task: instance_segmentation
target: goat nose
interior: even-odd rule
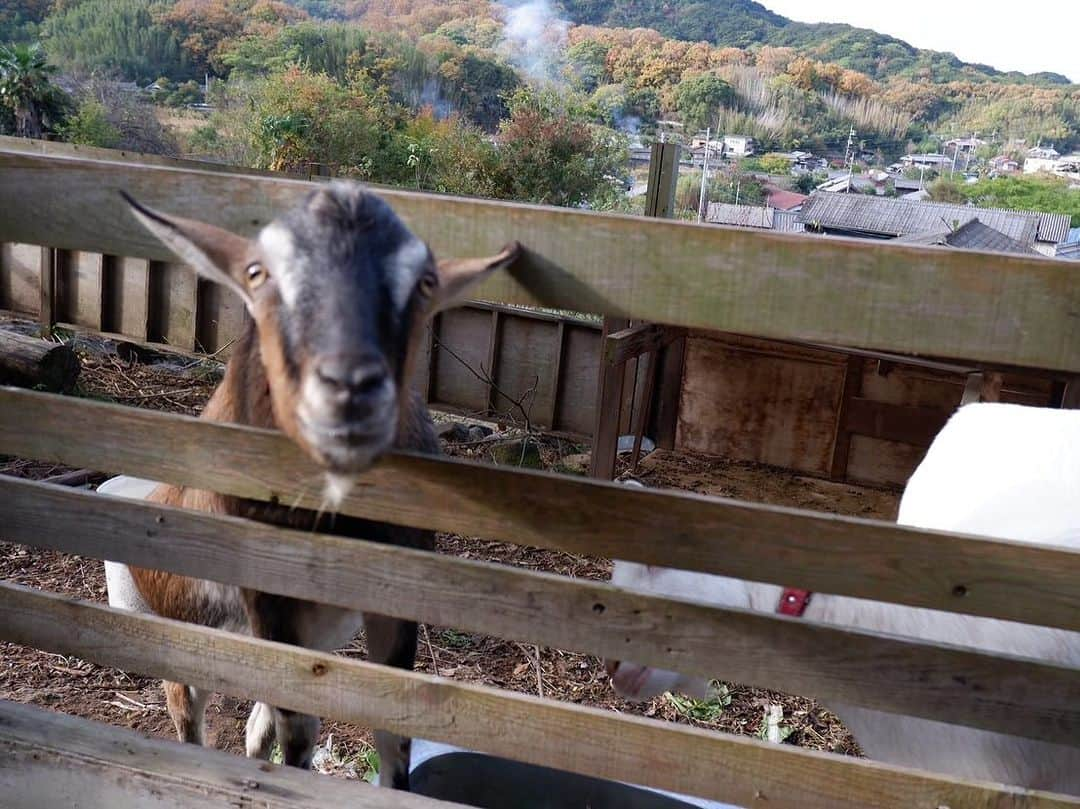
[[[609,676],[614,676],[620,665],[620,661],[616,660],[606,659],[605,658],[604,665],[606,671]]]
[[[379,359],[364,357],[334,356],[322,358],[318,363],[315,370],[318,380],[327,388],[347,396],[364,396],[376,392],[384,383],[387,377],[386,365]]]

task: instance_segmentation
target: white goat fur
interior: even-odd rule
[[[953,531],[1025,542],[1080,548],[1080,412],[995,404],[971,404],[959,410],[940,433],[909,482],[901,501],[898,523],[918,527]],[[830,704],[870,757],[880,760],[949,774],[1080,795],[1080,749],[838,704]],[[805,620],[913,637],[1080,667],[1080,633],[825,594],[814,594],[806,613]],[[720,605],[775,613],[782,589],[774,585],[616,561],[612,582],[636,590]],[[648,698],[669,689],[701,694],[707,685],[699,680],[623,662],[612,678],[618,691],[631,698]]]

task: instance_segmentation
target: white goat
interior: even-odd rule
[[[1080,412],[995,404],[971,404],[960,409],[939,434],[909,482],[901,502],[898,520],[901,524],[1080,549]],[[956,775],[1080,795],[1080,749],[840,704],[830,704],[869,756],[878,760]],[[1080,666],[1080,633],[827,594],[814,594],[804,616],[808,620],[1035,658],[1059,664]],[[616,560],[612,583],[646,592],[770,613],[776,613],[783,587]],[[708,685],[699,679],[625,662],[609,663],[615,689],[626,698],[645,699],[671,689],[701,696]]]

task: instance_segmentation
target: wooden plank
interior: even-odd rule
[[[1080,409],[1080,376],[1068,380],[1063,391],[1060,406],[1063,409]]]
[[[373,809],[447,809],[460,805],[383,789],[353,780],[313,776],[309,772],[232,755],[209,748],[155,738],[141,733],[12,702],[0,701],[0,789],[6,809],[40,809],[44,807],[153,807],[157,809],[206,809],[226,806],[267,809],[324,809],[328,806]]]
[[[542,412],[540,424],[551,430],[555,429],[559,400],[562,387],[561,371],[563,366],[563,358],[566,351],[566,323],[560,320],[557,324],[554,342],[554,355],[548,382],[550,394],[546,409]]]
[[[551,427],[550,415],[554,406],[554,386],[552,382],[552,368],[557,362],[559,324],[525,317],[519,317],[512,312],[500,315],[499,340],[494,367],[499,390],[494,397],[493,408],[494,413],[508,413],[514,420],[521,421],[527,413],[529,424],[533,426],[540,424]]]
[[[639,462],[644,435],[651,413],[651,409],[656,378],[658,371],[657,360],[658,352],[654,350],[645,355],[644,386],[638,408],[634,415],[634,424],[633,431],[634,439],[630,462],[631,471],[635,471]]]
[[[147,341],[148,335],[150,290],[149,261],[137,258],[109,255],[104,258],[102,327],[104,331],[121,334],[138,341]]]
[[[50,332],[56,321],[56,283],[57,261],[56,251],[49,247],[40,247],[39,281],[40,299],[38,320],[44,332]]]
[[[511,239],[521,240],[529,253],[511,272],[488,280],[477,295],[482,299],[639,318],[655,322],[920,355],[963,357],[981,361],[1080,372],[1080,279],[1044,258],[959,251],[772,232],[755,232],[714,226],[380,189],[376,190],[439,255],[489,254]],[[6,180],[0,189],[0,241],[49,242],[59,247],[168,260],[174,256],[132,220],[117,192],[124,188],[145,203],[179,215],[198,217],[213,211],[214,223],[249,235],[317,186],[307,182],[0,152],[0,168]]]
[[[273,530],[257,523],[112,499],[34,482],[0,478],[5,540],[221,581],[276,593],[403,618],[453,625],[463,630],[646,663],[669,669],[868,707],[1080,746],[1080,671],[1063,666],[776,617],[747,610],[721,609],[623,590],[606,585],[351,539],[315,536],[301,531]],[[776,666],[776,659],[799,660],[799,666]]]
[[[57,285],[57,320],[64,323],[71,323],[83,328],[100,331],[102,327],[102,269],[103,257],[99,254],[80,251],[58,250]]]
[[[644,213],[645,217],[670,218],[675,215],[674,200],[679,171],[679,163],[680,145],[675,143],[656,142],[652,145],[651,151]]]
[[[565,331],[565,347],[561,362],[560,377],[560,394],[556,402],[555,430],[589,436],[595,428],[597,386],[596,382],[600,361],[601,334],[593,329],[567,324]]]
[[[949,419],[951,412],[936,408],[903,406],[856,397],[850,401],[847,417],[848,430],[855,434],[927,448]]]
[[[907,809],[914,806],[984,809],[1052,809],[1080,805],[1080,799],[951,778],[706,731],[480,687],[165,620],[87,604],[9,584],[0,584],[0,635],[16,642],[244,698],[257,699],[289,709],[387,729],[403,735],[441,741],[530,763],[742,804],[805,809]],[[716,762],[723,762],[723,778],[716,777]]]
[[[187,351],[195,350],[196,342],[197,276],[190,268],[177,262],[155,262],[149,264],[150,292],[148,298],[150,331],[148,336],[151,341],[164,343]]]
[[[852,437],[849,421],[851,400],[861,393],[864,359],[858,356],[849,356],[841,391],[840,405],[837,411],[836,421],[829,475],[834,480],[841,480],[846,477]]]
[[[1065,667],[777,617],[766,613],[715,608],[622,590],[608,585],[350,539],[271,529],[258,523],[111,499],[34,482],[0,478],[0,492],[9,503],[4,509],[4,537],[10,541],[207,578],[344,607],[454,626],[465,630],[642,663],[857,705],[1080,746],[1080,670]],[[800,666],[776,667],[776,659],[800,660]]]
[[[686,349],[686,338],[684,335],[661,351],[661,379],[656,403],[655,438],[657,446],[664,449],[673,449],[675,444],[682,391],[684,362]]]
[[[238,174],[272,177],[302,177],[298,174],[224,164],[210,161],[172,157],[126,150],[111,149],[64,142],[22,138],[10,136],[0,136],[0,151],[63,157],[71,157],[174,168],[184,168],[217,173]]]
[[[604,348],[604,361],[610,364],[624,363],[647,353],[659,350],[683,334],[682,330],[657,324],[644,323],[609,334],[605,339]]]
[[[342,502],[342,513],[416,527],[455,532],[527,545],[772,582],[783,585],[1080,631],[1080,552],[1070,549],[917,530],[896,524],[675,492],[640,490],[578,478],[405,454],[391,454],[358,479],[358,488]],[[273,499],[315,509],[321,507],[322,472],[281,434],[176,415],[12,389],[0,389],[0,452],[78,467],[99,468],[261,500]]]
[[[500,311],[492,310],[490,317],[490,329],[488,337],[488,355],[486,365],[482,366],[481,374],[487,376],[487,400],[486,411],[491,412],[496,409],[496,391],[498,387],[497,374],[497,367],[500,353],[501,329]]]
[[[626,363],[612,364],[601,360],[597,377],[596,408],[592,433],[592,447],[589,473],[591,477],[607,480],[613,479],[617,449],[617,443],[621,425],[626,374]],[[629,319],[604,317],[601,339],[602,347],[610,334],[628,328],[630,323]]]
[[[819,351],[794,350],[779,344],[720,335],[708,337],[694,335],[688,342],[676,448],[788,468],[819,475],[828,475],[833,453],[835,415],[839,409],[844,375],[843,357]]]
[[[41,255],[40,248],[29,244],[5,243],[0,238],[0,301],[5,309],[21,314],[38,316],[40,303],[40,265]]]
[[[442,312],[440,326],[435,349],[435,379],[431,400],[433,404],[453,406],[474,414],[486,414],[488,410],[488,384],[490,376],[487,364],[490,351],[489,341],[492,316],[489,312],[470,308],[457,308]]]
[[[843,703],[1080,745],[1080,670],[1007,656],[970,651],[742,610],[722,609],[627,591],[607,585],[351,539],[272,529],[258,523],[111,499],[19,479],[0,479],[0,491],[9,502],[4,509],[5,540],[223,581],[295,597],[562,648],[812,696]],[[776,667],[776,659],[800,660],[800,666]]]

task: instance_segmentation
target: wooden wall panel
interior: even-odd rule
[[[149,271],[149,316],[148,337],[151,341],[160,342],[186,350],[194,350],[196,342],[196,321],[198,276],[188,267],[179,262],[150,262]]]
[[[704,336],[699,334],[688,337],[680,416],[675,448],[770,464],[822,475],[829,471],[836,415],[839,405],[845,369],[840,355],[791,348],[763,341],[725,336]]]
[[[247,316],[244,304],[235,293],[205,279],[198,279],[196,295],[197,300],[196,349],[224,358],[228,356],[230,343],[238,338],[243,328]]]
[[[556,408],[554,429],[565,432],[590,435],[594,427],[597,387],[596,383],[600,360],[600,333],[597,329],[567,324],[565,331],[566,344],[560,368],[559,397]]]
[[[487,411],[488,386],[482,377],[491,370],[487,368],[489,360],[489,341],[491,330],[491,312],[479,309],[461,308],[443,312],[435,352],[435,372],[430,399],[432,404],[445,403],[458,408],[481,413]]]
[[[40,311],[40,279],[41,247],[16,243],[0,243],[0,307],[13,311],[37,316]]]
[[[510,412],[513,418],[520,419],[522,415],[513,402],[520,399],[522,408],[528,413],[530,423],[543,423],[553,407],[554,390],[551,383],[558,350],[558,323],[545,320],[533,320],[520,317],[503,316],[501,326],[501,344],[497,356],[495,377],[499,388],[505,396],[497,392],[492,400],[496,412]]]
[[[138,341],[146,341],[148,337],[149,297],[149,261],[130,257],[105,256],[103,286],[103,309],[102,322],[104,331],[123,335]]]
[[[863,435],[852,435],[848,465],[848,479],[857,482],[891,485],[904,485],[925,455],[927,447],[883,440]]]
[[[101,254],[78,251],[59,250],[58,255],[57,278],[57,321],[97,330],[102,330],[102,304],[103,258]]]

